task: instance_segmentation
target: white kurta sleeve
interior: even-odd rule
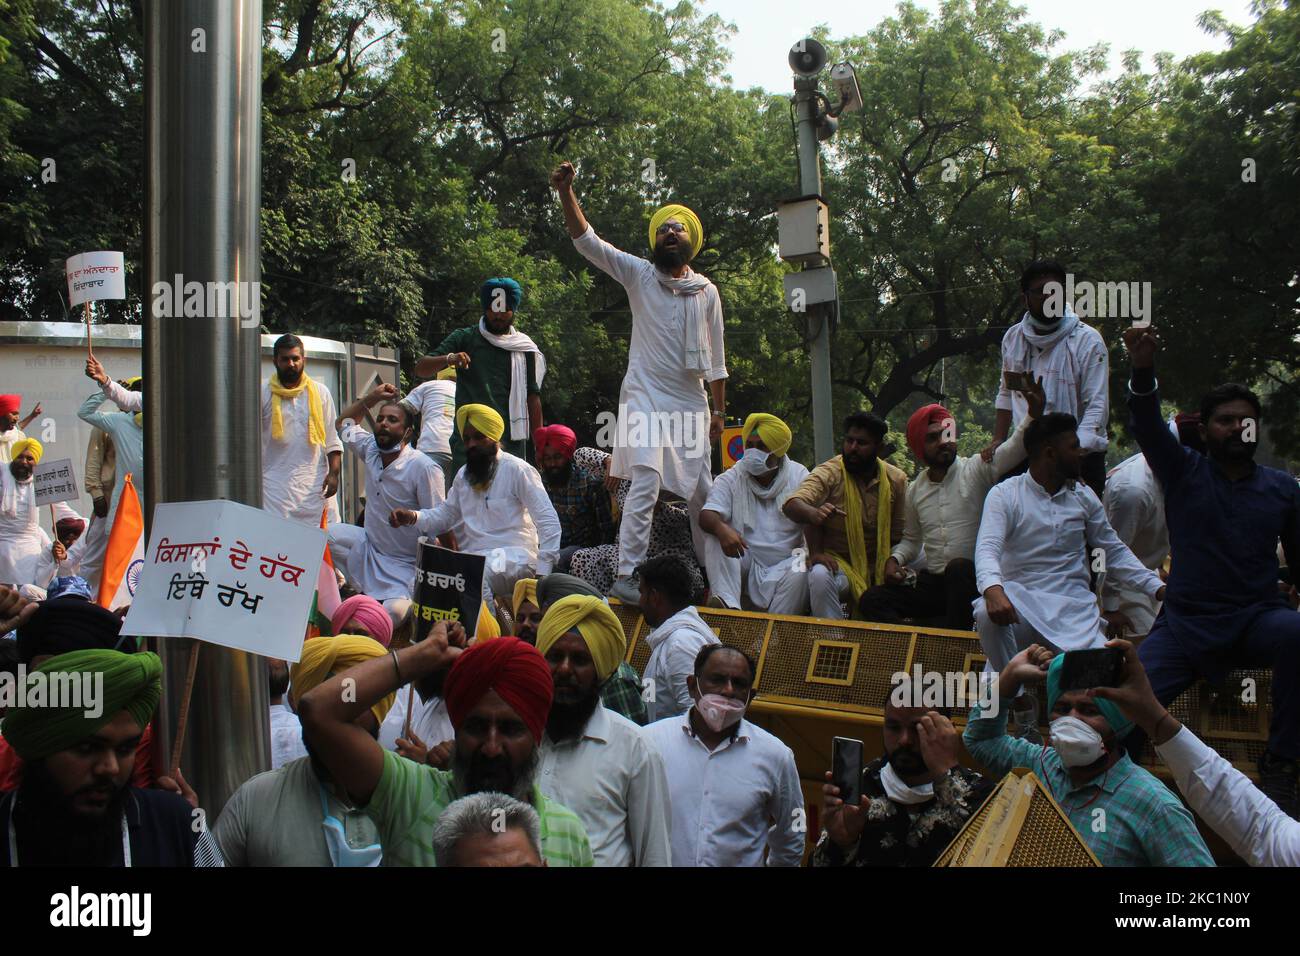
[[[327,455],[334,452],[342,452],[343,446],[336,427],[338,417],[336,405],[332,394],[321,385],[322,401],[322,406],[326,435],[324,450]]]
[[[720,515],[724,521],[731,523],[733,510],[733,481],[726,477],[732,472],[723,472],[713,483],[702,509],[714,512]]]
[[[1011,390],[1005,385],[1005,376],[1000,373],[1011,368],[1008,353],[1008,340],[1014,331],[1014,325],[1004,336],[1001,346],[1001,368],[999,376],[999,385],[995,403],[996,410],[1013,411],[1013,398]]]
[[[126,389],[110,377],[106,383],[101,386],[101,390],[105,397],[112,401],[123,411],[132,413],[141,412],[143,408],[143,393]]]
[[[779,766],[777,778],[777,789],[772,798],[768,811],[774,821],[769,833],[767,867],[796,867],[801,863],[806,839],[806,826],[796,826],[796,820],[803,822],[804,803],[797,766],[792,751],[787,747]]]
[[[724,324],[720,295],[715,285],[711,290],[708,300],[707,331],[710,348],[711,367],[706,377],[709,382],[728,378],[725,359]]]
[[[996,449],[991,462],[986,465],[989,476],[989,486],[993,484],[995,480],[1017,466],[1027,457],[1024,445],[1024,433],[1031,419],[1027,416],[1022,418],[1006,441]],[[975,456],[981,465],[985,464],[981,456]]]
[[[594,229],[589,224],[587,232],[573,240],[574,247],[590,262],[625,286],[635,281],[637,277],[648,263],[645,259],[623,252],[597,235]]]
[[[538,553],[535,573],[540,577],[551,572],[558,554],[562,537],[562,528],[557,513],[536,469],[521,462],[519,494],[536,528],[538,536]]]
[[[986,498],[975,549],[977,587],[981,595],[990,587],[1002,584],[1000,557],[1004,547],[1008,523],[1008,486],[1004,484],[993,488]]]
[[[1078,367],[1081,412],[1078,424],[1078,435],[1081,447],[1086,452],[1104,452],[1108,446],[1107,426],[1108,410],[1108,358],[1104,344],[1099,336],[1090,336],[1089,344],[1080,354]]]
[[[342,444],[364,461],[369,448],[375,444],[373,435],[354,422],[345,424],[340,434]]]
[[[430,537],[435,537],[451,530],[462,521],[462,512],[459,499],[460,487],[454,483],[451,492],[445,499],[429,508],[419,510],[416,526],[419,531]]]
[[[420,511],[432,508],[446,500],[442,470],[426,458],[428,467],[421,470],[419,478],[415,483],[416,500]]]
[[[1130,549],[1118,537],[1107,519],[1104,509],[1091,488],[1080,484],[1081,499],[1084,503],[1086,534],[1091,560],[1091,550],[1098,548],[1103,549],[1105,556],[1105,572],[1108,582],[1154,597],[1163,585],[1158,575],[1143,566]]]
[[[1300,823],[1290,817],[1225,759],[1184,727],[1170,741],[1156,747],[1156,751],[1172,772],[1179,790],[1195,812],[1250,866],[1300,866]]]
[[[915,501],[915,484],[909,484],[905,498],[905,517],[903,537],[893,549],[891,555],[901,565],[907,566],[918,557],[921,551],[923,536],[922,527]],[[921,476],[918,480],[929,480]]]

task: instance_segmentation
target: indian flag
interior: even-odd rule
[[[110,610],[131,604],[144,561],[144,541],[142,513],[132,480],[132,476],[129,472],[125,477],[113,523],[110,529],[105,554],[97,603]]]
[[[342,602],[339,592],[337,578],[331,553],[327,542],[319,569],[312,611],[308,623],[322,633],[332,633],[331,619],[334,612]],[[324,531],[327,526],[327,510],[322,513],[320,528]]]

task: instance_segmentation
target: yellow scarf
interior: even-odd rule
[[[296,399],[304,389],[309,389],[309,420],[308,435],[310,444],[322,446],[325,444],[325,429],[322,403],[316,383],[304,372],[298,386],[291,388],[286,388],[279,383],[278,375],[273,374],[268,383],[272,395],[271,410],[271,426],[272,438],[279,441],[284,441],[284,428],[281,407],[281,399]]]
[[[844,505],[846,529],[849,545],[849,560],[833,552],[826,552],[837,561],[849,581],[853,596],[852,616],[856,617],[858,601],[862,593],[875,584],[883,581],[884,568],[891,551],[892,487],[888,479],[884,459],[878,459],[878,505],[876,517],[876,559],[873,566],[868,565],[865,537],[863,527],[863,503],[853,479],[845,467],[841,455],[840,464],[844,490]]]

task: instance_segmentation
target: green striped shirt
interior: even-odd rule
[[[1108,770],[1082,785],[1076,785],[1055,749],[1008,736],[1005,730],[1012,702],[1003,699],[996,717],[982,717],[978,705],[972,710],[963,738],[969,753],[998,779],[1017,767],[1026,767],[1039,775],[1073,825],[1103,866],[1215,866],[1213,859],[1197,829],[1191,813],[1168,787],[1125,755]]]
[[[443,810],[461,795],[455,792],[452,773],[417,763],[385,750],[382,776],[367,808],[379,831],[386,866],[437,866],[432,843],[433,829]],[[578,817],[563,805],[549,799],[534,785],[531,803],[540,816],[542,852],[548,867],[592,867],[594,863],[587,835]]]

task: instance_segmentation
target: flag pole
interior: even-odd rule
[[[87,345],[88,355],[93,356],[93,350],[91,324],[91,303],[88,299],[83,305],[84,314],[87,336]]]
[[[169,773],[179,767],[184,743],[193,688],[195,683],[198,660],[201,642],[193,639],[188,659],[186,679],[182,691],[179,708],[177,728],[170,760],[167,769]]]

